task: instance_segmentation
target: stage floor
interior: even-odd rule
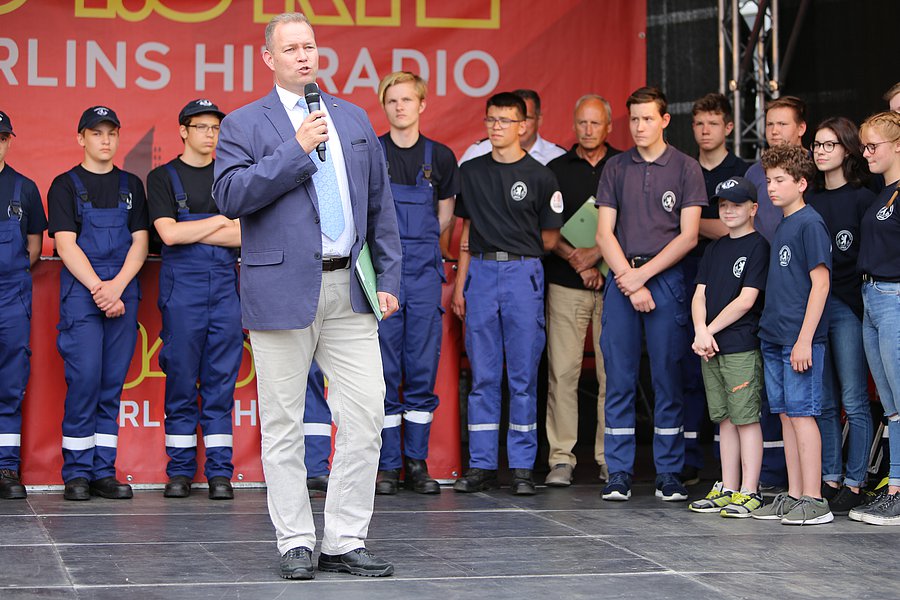
[[[394,497],[378,497],[367,547],[396,564],[393,578],[373,579],[319,572],[313,582],[281,581],[264,489],[238,489],[234,502],[211,502],[203,489],[184,500],[164,499],[160,491],[138,491],[132,501],[65,502],[60,493],[31,493],[26,501],[0,501],[0,599],[67,598],[93,599],[296,598],[436,599],[485,597],[491,600],[533,598],[752,598],[761,596],[885,598],[896,581],[900,528],[870,526],[839,517],[829,526],[791,527],[749,519],[735,520],[691,513],[684,503],[665,503],[654,497],[651,484],[637,483],[631,502],[612,503],[599,500],[599,484],[577,485],[567,489],[540,488],[535,497],[514,497],[505,489],[463,496],[445,487],[441,496],[426,497],[403,491]],[[312,504],[321,533],[323,500],[315,499]],[[693,495],[704,495],[708,483],[692,487]]]

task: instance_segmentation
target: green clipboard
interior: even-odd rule
[[[596,235],[598,223],[598,209],[595,204],[596,198],[592,195],[574,214],[563,226],[560,231],[561,235],[575,248],[590,248],[596,246]],[[605,277],[610,269],[604,260],[598,268]]]
[[[363,246],[357,258],[355,269],[357,277],[365,293],[366,298],[374,313],[378,321],[383,320],[383,315],[377,295],[377,284],[375,271],[370,250],[366,241]]]

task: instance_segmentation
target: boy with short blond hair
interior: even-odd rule
[[[692,305],[695,335],[692,350],[705,360],[701,365],[710,419],[719,425],[722,475],[705,498],[691,503],[689,507],[693,512],[718,513],[725,517],[749,518],[751,511],[763,506],[758,487],[763,448],[759,418],[762,388],[762,362],[757,334],[762,306],[762,292],[765,288],[769,255],[769,243],[753,228],[753,219],[758,209],[755,186],[742,177],[735,176],[723,181],[715,192],[720,219],[729,233],[708,245],[700,263]]]
[[[762,157],[762,165],[765,170],[769,197],[774,205],[783,211],[784,217],[776,229],[772,242],[765,305],[760,323],[760,338],[765,370],[766,387],[771,413],[779,414],[783,428],[785,457],[788,474],[788,492],[778,495],[772,503],[752,512],[754,518],[780,521],[786,525],[819,524],[831,522],[833,517],[827,501],[820,497],[821,459],[821,438],[816,419],[821,412],[822,379],[827,323],[823,316],[830,289],[831,254],[830,236],[823,220],[815,210],[806,206],[803,196],[816,169],[807,151],[792,145],[780,145],[767,150]]]

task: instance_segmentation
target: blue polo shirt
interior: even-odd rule
[[[789,347],[796,343],[805,315],[811,288],[810,271],[823,263],[831,272],[832,260],[830,235],[823,219],[811,206],[805,206],[793,214],[782,219],[775,232],[771,245],[764,310],[760,321],[759,338],[775,344]],[[820,319],[815,332],[813,343],[825,343],[827,336],[827,310]]]
[[[669,144],[663,154],[652,162],[645,161],[635,147],[609,159],[602,173],[596,196],[596,205],[617,209],[615,235],[626,257],[649,256],[657,254],[680,233],[680,215],[683,208],[693,206],[708,206],[704,180],[699,163]]]

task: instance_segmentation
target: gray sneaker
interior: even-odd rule
[[[756,519],[765,520],[781,520],[799,501],[791,497],[785,492],[776,495],[773,502],[765,505],[751,512],[750,516]]]
[[[802,496],[799,500],[780,522],[784,525],[812,525],[828,523],[834,521],[834,516],[829,507],[827,499],[817,500],[809,496]]]
[[[863,516],[870,511],[879,507],[882,503],[886,501],[888,497],[888,487],[885,485],[875,497],[865,504],[854,508],[849,511],[848,516],[850,520],[861,522],[863,521]]]
[[[900,525],[900,492],[893,494],[888,494],[884,500],[877,506],[865,512],[862,516],[862,521],[874,525]]]
[[[553,487],[567,487],[571,485],[573,476],[573,465],[562,463],[554,466],[545,478],[545,485]]]

